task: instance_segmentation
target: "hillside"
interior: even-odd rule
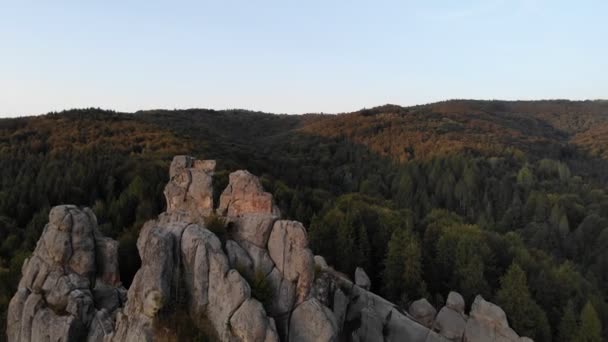
[[[588,321],[579,317],[583,307],[591,307],[604,326],[608,328],[608,141],[604,133],[608,124],[608,101],[567,101],[513,102],[491,101],[449,101],[407,108],[389,105],[346,114],[289,116],[244,111],[180,110],[119,113],[96,110],[76,110],[36,117],[0,120],[0,305],[6,306],[15,289],[22,261],[33,250],[52,206],[67,203],[90,206],[97,216],[102,233],[119,240],[121,259],[132,261],[120,266],[121,277],[127,287],[139,266],[134,242],[143,223],[165,209],[162,194],[171,157],[176,154],[190,154],[219,161],[214,188],[224,189],[230,171],[243,168],[260,175],[263,186],[273,194],[285,217],[303,222],[308,227],[312,251],[323,256],[340,271],[352,274],[356,265],[366,268],[372,281],[372,290],[405,307],[413,300],[425,296],[435,307],[441,307],[449,290],[458,290],[469,304],[478,292],[504,307],[515,330],[538,341],[569,340],[565,333]],[[526,273],[517,290],[526,301],[517,305],[509,302],[505,277],[514,264]],[[564,329],[566,316],[575,316],[574,325]]]

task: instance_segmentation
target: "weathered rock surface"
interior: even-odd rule
[[[253,262],[246,251],[242,248],[239,244],[232,240],[228,240],[226,243],[226,249],[230,265],[236,269],[244,276],[249,279],[253,279],[254,273],[254,269]]]
[[[268,246],[269,254],[283,278],[295,283],[296,298],[295,303],[297,305],[307,299],[314,279],[314,264],[313,255],[308,246],[307,234],[305,229],[300,222],[281,220],[275,223],[269,239]]]
[[[433,325],[433,329],[439,333],[443,336],[452,341],[461,341],[465,329],[466,323],[465,319],[461,314],[450,308],[446,306],[442,308],[437,316]]]
[[[426,299],[422,298],[411,303],[408,311],[412,317],[420,323],[429,328],[433,325],[434,318],[437,312],[436,310]]]
[[[220,214],[230,217],[235,217],[247,214],[267,214],[275,216],[280,216],[279,208],[275,205],[271,194],[264,191],[262,186],[258,178],[245,170],[241,170],[229,174],[229,185],[222,193],[220,199],[220,204],[218,210]]]
[[[7,317],[8,324],[7,331],[9,341],[75,341],[79,340],[100,341],[114,329],[110,316],[124,303],[126,291],[120,283],[117,256],[117,242],[102,236],[97,227],[97,221],[91,210],[87,208],[82,209],[72,205],[64,205],[52,208],[49,214],[49,222],[45,227],[34,252],[24,263],[22,270],[22,277],[17,292],[10,302]]]
[[[236,338],[241,341],[252,341],[275,342],[279,342],[275,324],[273,319],[269,319],[265,316],[265,312],[262,304],[258,301],[250,298],[246,300],[232,316],[230,319],[230,326]]]
[[[212,179],[215,167],[215,161],[209,160],[197,160],[188,156],[175,156],[170,167],[170,180],[164,189],[164,193],[167,203],[167,213],[174,213],[179,212],[191,214],[198,217],[207,216],[213,212],[213,198]]]
[[[298,305],[293,312],[290,320],[289,329],[289,341],[298,342],[334,341],[338,338],[338,327],[334,316],[330,310],[315,299],[310,299]]]
[[[465,308],[465,302],[463,297],[459,293],[452,291],[448,294],[448,295],[446,303],[446,307],[447,307],[461,314],[464,314]]]
[[[266,213],[243,213],[238,216],[228,217],[227,219],[229,223],[229,231],[232,237],[239,242],[246,241],[261,248],[266,248],[267,243],[274,223],[278,218],[278,216]]]
[[[498,341],[520,341],[520,337],[509,326],[506,315],[500,307],[492,303],[485,301],[482,296],[477,295],[471,308],[470,317],[467,322],[463,338],[468,342],[486,341],[490,337]]]

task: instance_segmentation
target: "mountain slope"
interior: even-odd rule
[[[218,160],[215,189],[227,185],[229,171],[244,168],[262,176],[264,187],[273,194],[286,217],[296,219],[308,226],[314,252],[325,256],[342,271],[351,273],[355,264],[373,266],[369,273],[375,290],[406,306],[412,299],[407,294],[419,291],[439,307],[450,288],[466,293],[480,293],[492,300],[501,288],[502,280],[512,263],[521,267],[527,276],[526,288],[539,308],[534,315],[536,322],[546,322],[550,335],[556,336],[566,307],[579,312],[587,302],[592,303],[605,327],[608,323],[607,292],[608,286],[608,172],[604,134],[608,110],[607,101],[571,102],[567,101],[513,102],[491,101],[449,101],[407,108],[389,105],[346,114],[289,116],[243,111],[182,110],[118,113],[95,110],[78,110],[38,117],[0,120],[0,237],[0,305],[5,305],[16,284],[21,262],[34,248],[51,206],[66,203],[92,206],[104,234],[119,239],[121,258],[131,261],[121,266],[121,277],[128,286],[138,266],[134,241],[143,222],[163,211],[162,191],[170,158],[175,154],[189,154]],[[406,270],[419,270],[396,284],[389,280]],[[406,259],[399,245],[410,245]],[[548,340],[547,334],[535,336],[537,340]]]

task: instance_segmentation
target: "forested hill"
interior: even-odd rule
[[[243,167],[261,176],[265,188],[272,193],[285,216],[306,223],[313,250],[342,271],[351,275],[357,265],[365,267],[375,287],[371,289],[404,306],[423,295],[440,308],[449,289],[461,292],[468,302],[479,292],[505,309],[515,330],[538,341],[579,341],[608,331],[608,101],[519,101],[515,102],[458,100],[412,107],[387,105],[340,115],[277,115],[239,110],[162,110],[120,113],[91,109],[66,111],[42,116],[0,120],[0,310],[3,314],[16,286],[22,262],[34,248],[52,205],[67,203],[92,206],[104,233],[120,240],[121,276],[127,286],[138,267],[135,239],[142,224],[163,210],[162,192],[170,160],[174,154],[188,154],[219,161],[215,189],[224,189],[229,172]]]

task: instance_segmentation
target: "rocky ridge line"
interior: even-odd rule
[[[257,177],[243,170],[230,173],[228,185],[214,209],[212,184],[215,161],[194,159],[188,156],[176,156],[170,166],[170,180],[164,189],[168,210],[143,226],[136,244],[143,263],[127,293],[120,283],[118,275],[117,243],[99,233],[94,215],[88,208],[80,209],[74,206],[54,207],[34,253],[24,264],[19,289],[11,301],[8,316],[8,341],[176,341],[176,332],[164,322],[179,310],[186,310],[194,324],[212,338],[223,341],[467,341],[530,341],[510,329],[506,317],[500,308],[478,296],[467,316],[463,298],[455,292],[449,294],[446,306],[438,312],[424,299],[413,302],[407,313],[396,305],[369,291],[371,284],[364,270],[357,268],[354,281],[330,267],[321,256],[313,256],[308,244],[307,231],[301,223],[282,219],[271,195],[264,191]],[[222,239],[208,229],[214,225],[208,219],[226,223],[226,232]],[[255,291],[262,284],[267,293],[257,295],[263,303],[253,297],[251,283]]]

